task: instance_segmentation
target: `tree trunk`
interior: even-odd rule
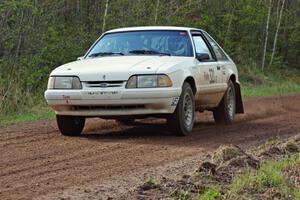
[[[159,8],[160,0],[157,0],[155,14],[155,21],[154,19],[155,26],[157,24],[157,20]]]
[[[22,35],[23,33],[22,26],[24,14],[24,11],[22,11],[21,16],[20,23],[20,27],[18,40],[16,50],[15,57],[17,61],[19,54],[21,46],[22,40]]]
[[[262,70],[264,70],[265,64],[265,59],[267,46],[268,38],[269,26],[270,18],[272,7],[272,0],[270,0],[269,3],[269,7],[267,19],[266,29],[266,33],[264,47],[262,62]]]
[[[234,16],[235,10],[235,6],[234,6],[231,12],[230,18],[228,23],[227,28],[225,35],[225,40],[224,44],[225,42],[225,47],[229,47],[227,46],[228,44],[228,39],[232,23]]]
[[[278,0],[276,8],[276,23],[274,24],[277,24],[278,23],[279,15],[280,4],[281,0]]]
[[[198,12],[200,13],[201,5],[201,1],[203,0],[198,0],[196,1],[197,5],[196,4]]]
[[[105,31],[106,24],[106,20],[108,9],[109,0],[106,0],[105,12],[104,13],[103,20],[102,33]]]
[[[76,9],[77,9],[77,13],[80,13],[80,0],[77,0]]]
[[[284,8],[285,0],[283,0],[283,2],[281,8],[279,17],[276,30],[274,39],[273,48],[273,49],[270,62],[269,65],[270,66],[272,65],[274,57],[276,50],[277,39],[280,26],[282,17],[283,10]]]

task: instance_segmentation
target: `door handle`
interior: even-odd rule
[[[217,66],[217,70],[220,70],[222,68],[219,66]]]

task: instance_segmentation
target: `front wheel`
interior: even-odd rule
[[[181,136],[185,136],[192,132],[193,126],[194,126],[195,110],[195,104],[194,95],[191,87],[189,83],[185,82],[182,88],[182,92],[176,109],[174,113],[167,120],[173,134]]]
[[[85,123],[85,119],[84,117],[70,116],[56,115],[56,119],[58,126],[59,129],[62,134],[68,136],[76,136],[80,135],[84,127]]]
[[[230,80],[228,84],[228,88],[223,97],[218,107],[213,110],[213,115],[216,123],[219,124],[231,124],[234,119],[236,111],[236,96],[234,83]]]

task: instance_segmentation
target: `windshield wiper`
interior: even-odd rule
[[[91,57],[96,57],[103,56],[118,55],[125,55],[123,53],[119,52],[97,52],[99,53],[94,53],[88,56]]]
[[[171,54],[169,53],[160,52],[151,50],[133,50],[128,52],[132,54],[136,54],[151,55],[162,55],[171,56]]]

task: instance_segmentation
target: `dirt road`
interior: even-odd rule
[[[146,120],[138,123],[137,127],[121,126],[113,121],[106,121],[98,119],[92,119],[88,120],[84,133],[81,137],[64,137],[60,135],[54,121],[42,121],[16,125],[0,128],[0,199],[26,199],[55,198],[64,196],[78,198],[83,197],[96,198],[118,197],[120,193],[129,191],[134,181],[142,180],[146,173],[159,174],[193,170],[193,166],[201,156],[223,144],[238,144],[245,148],[254,146],[269,139],[294,135],[300,131],[300,94],[281,97],[257,98],[245,101],[246,114],[237,117],[236,122],[230,126],[216,126],[210,113],[197,113],[197,122],[192,134],[187,137],[176,137],[171,135],[166,131],[162,121],[156,120]]]

